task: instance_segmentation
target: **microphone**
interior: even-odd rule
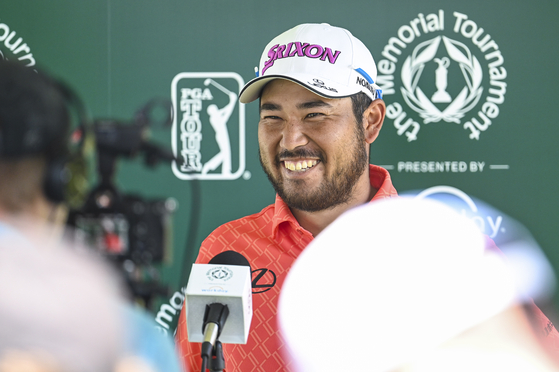
[[[251,269],[248,260],[238,252],[232,251],[225,251],[212,258],[208,264],[193,264],[185,294],[185,300],[188,338],[192,342],[202,342],[202,355],[211,358],[211,352],[218,338],[223,343],[245,344],[248,339],[248,333],[252,317]]]
[[[250,269],[250,265],[247,259],[241,254],[235,251],[228,250],[230,251],[225,251],[220,253],[215,256],[210,260],[209,264],[222,265],[248,266]]]

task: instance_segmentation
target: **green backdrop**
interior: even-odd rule
[[[174,128],[152,128],[152,140],[180,153],[185,145],[202,156],[201,165],[219,151],[207,111],[211,103],[222,109],[228,103],[225,91],[238,91],[240,84],[253,78],[262,50],[272,37],[302,22],[325,22],[347,28],[370,48],[379,66],[379,83],[384,86],[389,115],[371,153],[371,162],[388,168],[398,191],[424,189],[445,184],[485,201],[522,222],[537,239],[554,267],[559,270],[558,201],[556,190],[559,128],[553,122],[559,111],[555,98],[559,74],[555,64],[559,57],[558,27],[559,3],[549,0],[519,1],[502,0],[486,1],[370,1],[366,0],[328,1],[311,0],[297,1],[164,0],[152,1],[126,0],[84,1],[62,0],[3,0],[0,6],[0,50],[6,58],[32,61],[68,82],[79,92],[93,117],[130,119],[138,108],[153,97],[175,98],[177,123]],[[181,171],[165,164],[148,170],[139,158],[120,160],[116,185],[125,192],[136,192],[148,198],[174,197],[180,206],[174,215],[172,259],[161,267],[162,279],[175,291],[182,285],[202,239],[221,223],[257,212],[274,201],[274,193],[259,165],[257,150],[257,104],[237,105],[226,119],[230,137],[232,173],[238,172],[234,179],[221,179],[222,165],[208,172],[216,178],[203,180],[199,170]],[[188,105],[189,114],[198,113],[198,129],[193,123],[189,130],[202,134],[202,141],[183,144],[180,129]],[[198,89],[198,110],[181,98],[196,99],[194,89]],[[438,91],[449,93],[444,99],[433,95]],[[200,99],[206,87],[212,98]]]

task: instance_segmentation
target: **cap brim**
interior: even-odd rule
[[[249,103],[259,98],[266,84],[273,80],[280,79],[288,80],[298,84],[316,94],[326,98],[341,98],[353,95],[361,91],[360,89],[351,90],[346,87],[340,87],[340,85],[334,82],[324,82],[325,87],[326,86],[336,90],[325,93],[326,89],[318,89],[314,87],[310,81],[313,81],[313,78],[305,74],[292,74],[291,76],[281,75],[271,75],[254,78],[245,85],[241,91],[239,97],[239,101],[242,103]]]

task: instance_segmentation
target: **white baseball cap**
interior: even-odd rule
[[[308,89],[318,95],[328,98],[342,98],[361,92],[365,93],[372,99],[382,98],[382,93],[380,88],[375,82],[377,75],[377,69],[373,57],[365,45],[351,34],[348,30],[324,23],[320,24],[301,24],[281,34],[268,43],[261,57],[259,67],[255,68],[257,77],[248,82],[243,88],[239,98],[241,103],[249,103],[260,97],[262,90],[267,83],[275,79],[284,79],[292,81]]]

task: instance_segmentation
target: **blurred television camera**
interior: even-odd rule
[[[159,274],[154,265],[161,263],[169,256],[172,242],[171,231],[171,216],[178,206],[174,198],[158,199],[146,199],[139,195],[125,194],[119,191],[114,183],[115,167],[118,158],[133,158],[142,154],[146,166],[153,167],[160,162],[170,162],[176,159],[171,152],[148,140],[148,131],[151,126],[169,126],[172,122],[172,104],[165,100],[151,100],[139,110],[131,121],[122,121],[110,119],[95,119],[90,127],[95,142],[98,183],[88,194],[84,204],[79,208],[70,211],[67,223],[71,228],[71,237],[78,242],[94,248],[116,266],[123,275],[135,300],[142,300],[144,306],[149,308],[153,297],[167,295],[168,289],[159,283]]]

